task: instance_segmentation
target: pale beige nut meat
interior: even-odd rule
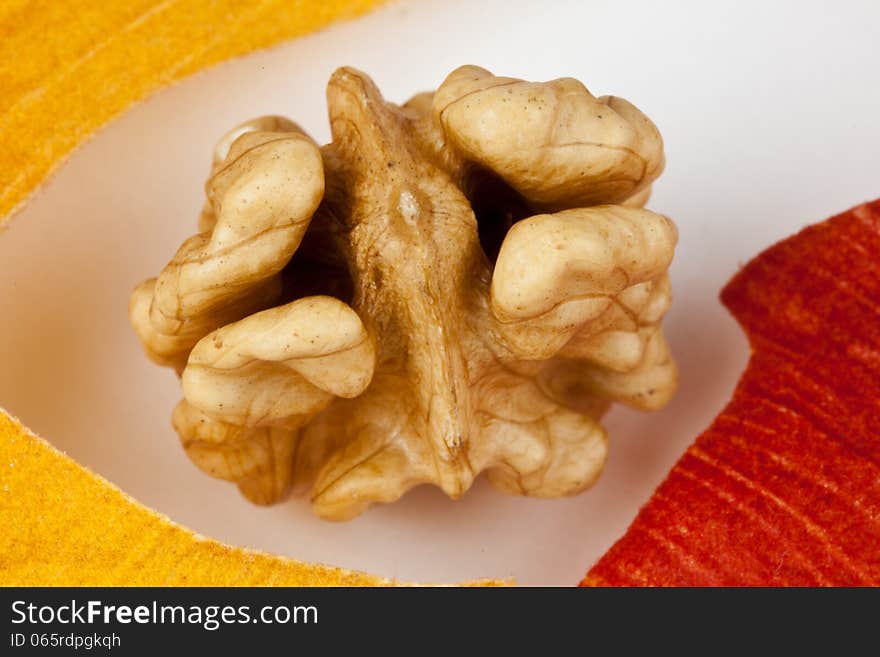
[[[219,329],[200,341],[191,353],[181,381],[185,397],[175,412],[174,424],[191,459],[207,473],[238,482],[244,494],[253,501],[267,503],[283,495],[290,484],[299,430],[336,397],[355,397],[367,387],[373,374],[375,348],[357,314],[343,302],[327,296],[312,296],[257,313]]]
[[[596,98],[577,80],[565,78],[543,83],[494,76],[483,68],[465,65],[452,73],[434,96],[433,111],[436,121],[442,127],[448,146],[465,160],[479,164],[497,173],[536,207],[563,208],[604,203],[621,203],[639,192],[660,175],[664,165],[662,138],[653,123],[636,108],[623,99],[610,96]]]
[[[394,501],[415,485],[430,483],[458,498],[483,471],[497,488],[513,493],[550,497],[577,493],[595,482],[605,460],[607,437],[598,420],[614,400],[649,411],[665,404],[675,389],[677,374],[660,326],[671,299],[668,272],[678,234],[671,220],[643,208],[664,165],[662,141],[654,125],[630,103],[614,97],[595,97],[575,79],[536,83],[495,76],[470,65],[454,71],[435,93],[420,94],[401,107],[385,101],[367,76],[349,67],[335,72],[327,88],[332,142],[319,150],[293,123],[265,117],[223,139],[217,149],[200,235],[187,241],[156,282],[143,284],[132,296],[132,320],[152,358],[181,369],[184,399],[173,414],[175,426],[190,457],[207,473],[236,482],[255,503],[271,503],[292,489],[309,491],[316,513],[331,519],[350,519],[372,503]]]
[[[224,139],[218,147],[213,171],[206,186],[208,204],[199,223],[206,231],[187,239],[158,278],[145,281],[132,294],[130,306],[132,322],[149,356],[160,363],[181,368],[194,344],[211,330],[273,304],[280,295],[279,272],[293,255],[322,196],[324,189],[322,161],[317,146],[291,122],[273,117],[264,117],[235,129],[236,139],[227,146]]]

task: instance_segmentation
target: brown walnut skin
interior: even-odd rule
[[[576,493],[595,482],[606,456],[606,434],[598,421],[613,400],[651,411],[664,405],[675,389],[677,374],[659,325],[671,299],[667,270],[678,235],[671,220],[641,208],[663,166],[662,141],[654,125],[632,105],[618,98],[595,98],[574,79],[535,83],[496,77],[475,66],[455,70],[434,94],[420,94],[402,107],[384,101],[369,77],[348,67],[337,71],[327,86],[332,142],[319,150],[294,123],[268,116],[236,129],[218,145],[200,235],[187,241],[157,281],[139,285],[131,300],[132,321],[152,358],[180,370],[185,398],[174,412],[174,424],[192,461],[210,474],[237,482],[245,496],[258,503],[274,503],[292,487],[310,488],[314,511],[329,519],[350,519],[374,502],[394,501],[415,485],[432,483],[457,499],[482,471],[502,491],[549,498]]]

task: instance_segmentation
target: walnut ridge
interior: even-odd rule
[[[129,306],[132,322],[151,358],[180,372],[184,396],[172,419],[190,459],[211,475],[237,482],[246,497],[261,505],[281,499],[289,489],[309,489],[315,512],[330,519],[351,519],[373,502],[393,502],[413,486],[430,482],[454,498],[464,493],[482,471],[501,491],[547,497],[575,494],[595,482],[606,456],[606,434],[598,421],[613,400],[648,410],[663,406],[675,390],[677,373],[659,325],[671,299],[667,272],[678,236],[671,220],[642,208],[663,165],[662,141],[654,125],[630,103],[615,97],[595,98],[575,79],[536,83],[496,76],[470,65],[454,71],[435,93],[420,94],[401,107],[384,101],[371,79],[352,68],[339,69],[330,79],[327,96],[333,142],[319,149],[293,122],[266,116],[234,129],[217,147],[199,234],[186,241],[159,276],[136,287]]]

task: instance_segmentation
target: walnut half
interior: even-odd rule
[[[150,357],[180,372],[184,397],[173,413],[173,423],[191,460],[211,475],[237,482],[244,495],[260,505],[280,500],[291,487],[310,487],[314,511],[329,519],[351,519],[372,503],[394,501],[415,485],[431,482],[456,499],[482,471],[499,490],[548,498],[576,493],[594,483],[606,457],[606,434],[598,421],[613,400],[646,410],[663,407],[675,389],[677,373],[659,324],[670,303],[669,268],[678,234],[671,220],[642,208],[665,162],[657,128],[634,106],[617,97],[596,97],[573,78],[537,83],[498,77],[475,66],[455,70],[434,93],[420,94],[401,107],[385,101],[367,75],[350,68],[338,69],[329,82],[327,96],[333,141],[321,149],[289,120],[266,116],[237,127],[217,145],[199,234],[187,240],[159,276],[135,288],[130,305],[131,320]]]

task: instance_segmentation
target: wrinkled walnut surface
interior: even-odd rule
[[[677,373],[659,324],[670,302],[668,270],[678,234],[670,219],[641,208],[664,164],[662,141],[656,128],[636,107],[617,97],[594,98],[576,79],[537,83],[499,77],[467,65],[454,71],[435,93],[420,94],[401,107],[385,101],[367,75],[346,67],[332,75],[327,94],[333,141],[321,149],[289,120],[267,116],[239,126],[218,143],[198,235],[186,240],[159,276],[136,287],[129,304],[132,322],[151,358],[180,372],[184,398],[173,412],[173,423],[191,460],[210,475],[234,481],[248,498],[261,505],[281,499],[291,487],[310,488],[314,511],[327,518],[347,520],[374,502],[394,501],[415,485],[432,482],[454,498],[464,493],[482,471],[501,491],[545,497],[575,494],[595,482],[606,456],[606,434],[598,421],[613,400],[651,411],[664,405],[675,389]]]

